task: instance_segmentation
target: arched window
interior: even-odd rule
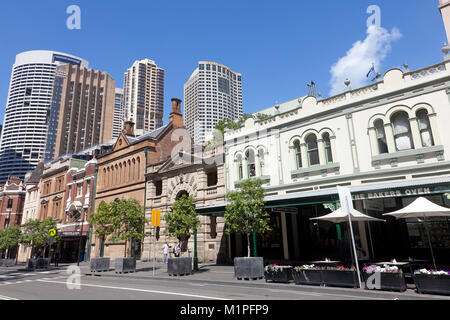
[[[319,154],[317,138],[314,134],[311,134],[307,137],[306,142],[307,147],[308,161],[310,166],[320,165],[320,161]]]
[[[133,157],[132,162],[132,173],[131,178],[132,176],[132,181],[135,181],[135,173],[136,165],[136,161]]]
[[[246,152],[247,168],[248,177],[255,177],[256,175],[256,167],[255,156],[255,152],[251,149],[250,149]]]
[[[141,170],[140,165],[140,159],[138,156],[137,161],[137,180],[140,180],[141,179],[140,174],[140,168]]]
[[[128,160],[128,182],[132,181],[131,179],[132,173],[131,169],[132,170],[131,162],[132,161]]]
[[[294,143],[295,160],[296,162],[297,170],[301,168],[302,168],[302,164],[301,149],[301,145],[299,140],[296,140]]]
[[[264,160],[265,154],[264,149],[259,149],[258,152],[259,163],[258,163],[260,170],[260,176],[262,176],[264,175],[265,159]]]
[[[237,167],[237,172],[239,180],[239,181],[243,179],[243,171],[242,156],[239,154],[236,159]]]
[[[384,125],[383,120],[379,119],[380,120],[375,121],[374,125],[375,127],[378,150],[379,155],[380,154],[384,154],[388,153],[388,149]]]
[[[434,141],[429,119],[428,112],[427,110],[421,110],[417,112],[417,114],[418,124],[420,132],[423,147],[430,147],[434,146]]]
[[[392,122],[394,138],[397,150],[400,151],[414,149],[414,146],[408,114],[405,112],[399,112],[392,116],[391,121]]]
[[[120,163],[119,166],[119,173],[118,180],[119,184],[122,184],[123,183],[122,178],[123,174],[123,170],[122,163]]]
[[[327,163],[333,163],[333,159],[331,143],[330,137],[329,133],[324,133],[322,137],[323,139],[325,152],[325,156]]]

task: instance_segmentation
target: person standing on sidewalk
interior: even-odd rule
[[[181,251],[180,245],[181,244],[177,243],[174,249],[175,257],[178,257],[176,258],[180,257]]]
[[[164,260],[164,264],[167,264],[167,258],[169,251],[169,247],[167,242],[163,245],[162,249],[163,249]]]

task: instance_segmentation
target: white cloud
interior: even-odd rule
[[[346,56],[341,58],[332,66],[330,71],[332,76],[330,83],[331,89],[330,96],[342,93],[346,88],[344,83],[347,78],[351,81],[351,87],[356,88],[366,85],[372,80],[374,76],[367,78],[367,74],[374,63],[377,73],[380,69],[381,63],[391,51],[391,43],[401,38],[402,36],[399,30],[395,28],[390,32],[383,28],[372,24],[367,30],[367,36],[365,40],[354,43],[352,48],[347,52]]]

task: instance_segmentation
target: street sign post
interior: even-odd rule
[[[156,235],[157,227],[160,227],[161,215],[161,211],[159,210],[152,210],[152,225],[154,229],[154,239],[153,258],[153,276],[155,276],[156,254]]]

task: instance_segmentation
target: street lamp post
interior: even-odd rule
[[[84,214],[82,219],[80,219],[80,236],[78,249],[77,260],[77,266],[79,266],[80,262],[81,247],[82,243],[82,235],[84,220]]]

